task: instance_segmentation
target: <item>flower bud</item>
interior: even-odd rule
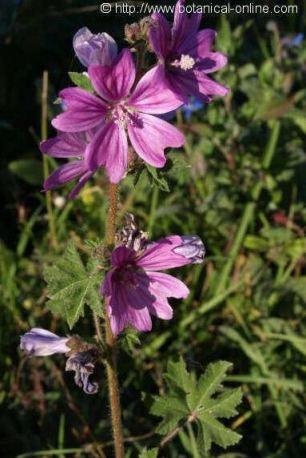
[[[46,356],[51,355],[57,353],[66,353],[70,351],[70,349],[67,345],[69,338],[65,337],[65,338],[57,336],[57,335],[49,331],[39,328],[33,328],[21,337],[20,342],[20,346],[21,350],[25,351],[29,356]]]
[[[86,27],[82,27],[74,36],[73,41],[73,47],[76,54],[81,63],[86,67],[93,64],[107,65],[111,65],[117,54],[117,47],[116,43],[112,37],[106,33],[92,34],[90,30]]]
[[[191,262],[195,264],[202,263],[205,255],[205,248],[203,243],[201,239],[197,236],[181,236],[182,244],[179,246],[173,249],[173,252],[191,260]]]

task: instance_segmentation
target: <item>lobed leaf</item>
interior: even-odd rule
[[[197,380],[195,374],[187,371],[184,360],[180,358],[179,362],[169,362],[165,376],[169,390],[164,397],[156,396],[150,412],[163,418],[155,431],[163,436],[175,432],[174,436],[185,427],[190,427],[191,423],[195,423],[198,428],[197,442],[198,451],[201,456],[210,450],[213,443],[225,448],[238,442],[241,436],[222,424],[218,419],[223,418],[228,419],[237,414],[236,406],[241,402],[242,394],[240,388],[230,389],[224,389],[222,385],[226,377],[226,373],[232,364],[223,360],[209,364],[203,375]]]
[[[52,265],[44,268],[44,278],[48,285],[48,298],[47,307],[54,313],[61,315],[67,322],[71,330],[80,317],[84,315],[84,308],[86,303],[94,311],[101,316],[102,310],[101,301],[98,290],[101,279],[101,273],[96,268],[94,260],[89,261],[86,267],[83,263],[81,257],[72,242],[67,245],[66,250],[61,258]]]

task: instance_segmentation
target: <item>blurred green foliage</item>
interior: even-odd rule
[[[167,385],[162,377],[168,359],[183,355],[191,372],[199,373],[216,358],[231,361],[234,367],[227,379],[232,388],[242,385],[243,399],[238,416],[229,425],[244,438],[229,454],[213,446],[209,456],[229,458],[248,457],[304,457],[306,450],[305,390],[306,354],[305,198],[306,40],[298,46],[283,45],[282,38],[294,36],[306,28],[302,13],[298,16],[244,18],[234,17],[205,18],[205,26],[214,26],[219,30],[217,47],[229,55],[229,65],[217,76],[232,89],[225,100],[217,100],[185,121],[182,112],[177,113],[177,124],[185,133],[187,140],[184,150],[169,153],[180,166],[157,174],[149,169],[140,175],[136,185],[131,176],[122,184],[120,216],[131,210],[154,239],[172,233],[201,235],[207,247],[206,264],[180,271],[191,290],[188,300],[173,302],[176,317],[170,322],[155,321],[153,333],[138,336],[130,331],[121,337],[120,374],[127,456],[134,457],[145,447],[155,447],[159,440],[155,433],[157,419],[149,413],[153,395],[163,395]],[[106,182],[102,173],[83,190],[79,199],[62,207],[57,198],[68,194],[67,187],[52,194],[57,243],[55,249],[48,230],[45,196],[40,191],[41,167],[38,146],[40,127],[40,89],[43,69],[49,71],[49,119],[60,109],[54,103],[58,89],[71,84],[67,72],[81,70],[73,55],[70,38],[79,27],[86,25],[96,31],[106,31],[119,40],[125,21],[134,22],[134,17],[102,16],[92,2],[61,0],[46,2],[27,0],[22,2],[4,2],[0,29],[2,70],[0,74],[1,187],[0,296],[1,314],[0,329],[1,343],[0,426],[2,433],[1,444],[6,456],[94,456],[99,446],[110,456],[109,410],[105,385],[98,396],[89,397],[76,389],[70,377],[62,371],[64,362],[60,357],[24,360],[18,350],[19,335],[34,325],[48,328],[61,334],[70,332],[60,319],[52,317],[46,305],[46,285],[43,279],[43,265],[52,266],[56,256],[63,253],[70,239],[85,253],[91,249],[85,241],[103,238],[106,209]],[[183,430],[167,447],[166,457],[195,456],[192,446],[195,432],[192,427],[186,434]],[[88,311],[76,327],[76,332],[88,338],[94,333]],[[143,452],[142,456],[156,456],[154,451]],[[144,175],[151,176],[150,185]]]

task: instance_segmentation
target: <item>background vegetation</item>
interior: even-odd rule
[[[306,103],[305,99],[306,43],[299,34],[306,28],[301,10],[299,15],[272,17],[206,17],[203,25],[218,28],[217,48],[229,55],[229,65],[217,76],[232,89],[230,95],[188,115],[184,110],[177,113],[177,122],[187,136],[186,149],[170,154],[177,167],[151,177],[151,185],[141,177],[136,186],[129,178],[122,186],[121,215],[131,210],[154,239],[169,233],[199,234],[207,246],[206,264],[179,271],[192,292],[187,300],[174,303],[175,317],[171,322],[154,321],[154,332],[137,337],[131,333],[121,337],[120,375],[128,456],[134,457],[143,446],[155,446],[159,439],[153,432],[158,420],[149,413],[150,394],[164,393],[166,387],[161,375],[168,359],[183,355],[190,370],[200,372],[209,362],[219,359],[231,361],[234,366],[229,378],[233,387],[242,385],[244,397],[232,426],[244,439],[229,454],[216,447],[210,456],[231,458],[252,457],[303,457],[306,452],[305,382],[306,364],[305,312],[306,292],[305,261],[306,244],[305,163]],[[67,72],[82,70],[72,52],[71,39],[76,30],[85,25],[94,31],[106,31],[119,41],[125,23],[136,21],[137,17],[101,15],[92,1],[52,0],[45,2],[37,0],[1,0],[0,41],[1,69],[0,76],[1,187],[0,269],[1,341],[0,423],[2,456],[94,456],[92,444],[102,442],[109,457],[109,411],[105,386],[97,396],[87,396],[74,386],[71,375],[63,372],[64,361],[60,357],[24,360],[18,350],[19,335],[33,326],[45,327],[63,335],[69,331],[61,320],[54,319],[45,307],[46,291],[41,268],[64,250],[68,240],[74,240],[81,251],[90,250],[85,240],[103,238],[106,205],[105,179],[102,173],[83,190],[78,200],[68,203],[62,208],[58,196],[67,196],[67,187],[52,194],[52,204],[55,232],[50,231],[44,194],[40,192],[44,172],[38,144],[41,133],[41,86],[43,70],[49,74],[48,117],[52,117],[60,109],[54,103],[58,89],[70,84]],[[178,435],[165,452],[168,457],[198,456],[192,451],[192,430]],[[93,334],[90,311],[75,330],[84,336]],[[43,164],[52,170],[54,162]]]

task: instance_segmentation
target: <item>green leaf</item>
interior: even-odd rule
[[[84,73],[72,72],[68,72],[68,74],[72,82],[79,87],[90,92],[94,92],[94,90],[90,80]]]
[[[149,449],[146,448],[142,450],[139,456],[139,458],[157,458],[158,454],[158,450],[157,448]]]
[[[206,413],[202,413],[199,419],[200,439],[202,444],[204,444],[204,448],[207,453],[210,449],[213,442],[223,448],[226,448],[239,442],[242,436],[238,434],[230,429],[223,426],[223,424]]]
[[[221,384],[226,376],[226,372],[232,365],[231,363],[223,361],[218,361],[218,362],[209,364],[205,372],[200,378],[198,382],[197,390],[193,390],[188,397],[188,403],[191,409],[201,410],[202,406],[206,403],[214,393],[221,388]]]
[[[154,167],[149,165],[150,164],[145,164],[151,183],[158,187],[160,189],[165,192],[170,192],[170,189],[167,181],[160,170],[158,170]]]
[[[42,185],[43,179],[43,171],[42,164],[39,160],[25,159],[23,160],[18,160],[10,162],[8,167],[10,171],[23,180],[28,183],[32,185]]]
[[[44,278],[48,285],[48,295],[49,299],[47,303],[48,308],[54,313],[61,315],[67,322],[71,329],[82,315],[84,317],[84,307],[86,303],[91,309],[101,316],[102,310],[101,299],[99,295],[99,285],[102,279],[101,272],[97,269],[94,261],[90,260],[85,268],[80,256],[72,242],[67,245],[65,253],[53,265],[45,267],[44,272]]]
[[[188,372],[182,358],[177,362],[168,363],[167,371],[165,375],[168,391],[163,397],[159,396],[155,397],[151,410],[152,414],[163,418],[155,432],[165,435],[181,431],[192,423],[197,425],[198,434],[196,441],[200,456],[209,451],[213,443],[225,448],[238,442],[241,436],[224,425],[218,419],[223,418],[228,419],[237,414],[236,406],[241,402],[242,394],[240,388],[228,389],[223,389],[223,383],[226,379],[226,373],[232,364],[223,360],[209,364],[205,372],[197,379],[194,373]]]

